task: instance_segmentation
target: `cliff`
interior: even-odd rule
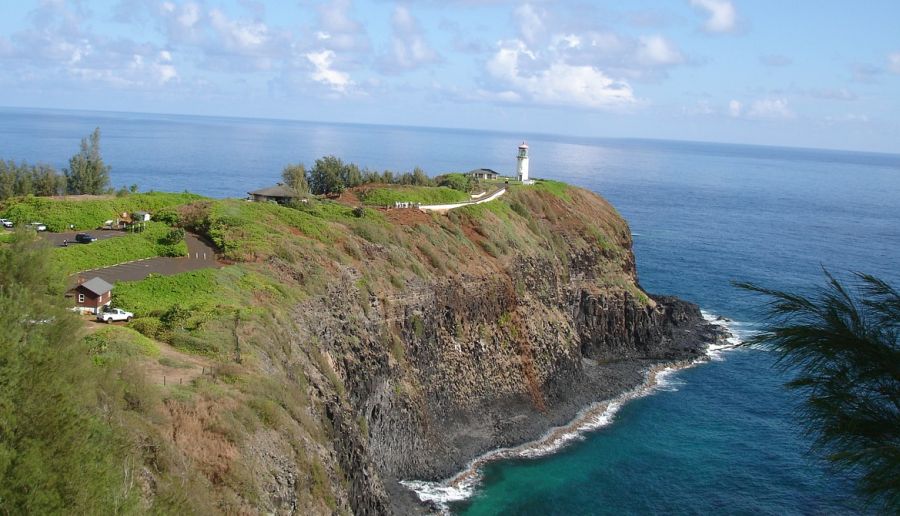
[[[292,311],[291,351],[267,361],[281,369],[311,344],[319,351],[318,366],[308,370],[311,396],[332,436],[330,453],[347,481],[334,489],[354,513],[387,513],[398,502],[408,504],[398,479],[443,479],[461,470],[470,460],[494,448],[519,444],[537,438],[550,427],[566,422],[590,402],[611,398],[641,382],[643,370],[654,362],[695,358],[716,333],[704,323],[697,307],[673,298],[647,296],[638,286],[628,226],[606,201],[587,191],[552,184],[552,188],[518,189],[491,207],[480,207],[431,217],[412,212],[388,213],[392,225],[427,241],[414,245],[415,264],[424,271],[390,283],[376,279],[398,265],[390,245],[362,241],[358,261],[332,265],[323,292],[300,301]],[[432,233],[450,235],[449,247]]]
[[[387,514],[424,510],[398,480],[448,478],[485,451],[539,438],[549,427],[567,422],[589,403],[610,398],[642,382],[644,369],[656,363],[696,358],[706,343],[718,337],[694,305],[672,298],[647,295],[638,284],[629,228],[613,207],[595,193],[549,181],[517,188],[495,201],[435,215],[412,210],[359,210],[353,191],[336,201],[315,201],[291,207],[231,200],[194,200],[158,211],[155,219],[199,233],[216,245],[229,265],[221,268],[116,285],[117,302],[137,315],[129,326],[141,333],[93,333],[80,348],[95,364],[82,376],[95,382],[79,394],[85,418],[107,429],[111,440],[101,442],[111,480],[92,484],[91,491],[115,501],[120,512],[211,513]],[[77,477],[65,477],[76,492],[86,489]],[[60,510],[78,502],[59,497]]]

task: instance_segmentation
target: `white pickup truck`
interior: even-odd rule
[[[108,323],[115,321],[129,321],[134,317],[133,313],[122,310],[123,309],[113,308],[104,311],[97,315],[97,320]]]

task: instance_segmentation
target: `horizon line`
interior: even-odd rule
[[[277,122],[354,126],[412,129],[421,129],[433,131],[461,131],[520,137],[524,134],[532,136],[556,138],[569,138],[586,140],[607,141],[661,142],[683,144],[706,144],[755,148],[823,152],[848,153],[900,158],[900,151],[894,152],[824,147],[816,147],[706,140],[696,140],[661,138],[638,136],[588,136],[582,135],[525,131],[523,134],[505,130],[493,130],[477,128],[359,122],[352,122],[257,116],[251,116],[141,111],[126,111],[106,109],[93,109],[25,106],[0,106],[0,111],[18,110],[23,111],[56,111],[78,113],[94,113],[206,118],[212,119],[251,120]]]

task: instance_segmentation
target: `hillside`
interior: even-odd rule
[[[585,190],[546,180],[533,186],[514,186],[500,199],[438,215],[403,209],[357,208],[355,203],[313,199],[295,206],[187,197],[160,207],[163,222],[200,234],[216,245],[228,266],[117,284],[113,294],[116,305],[135,312],[130,331],[99,332],[65,346],[88,362],[78,362],[90,391],[70,403],[86,421],[106,421],[108,432],[103,482],[85,479],[102,500],[114,500],[125,511],[191,512],[380,513],[413,511],[398,479],[442,479],[461,469],[471,459],[492,448],[536,438],[549,426],[565,422],[589,402],[609,397],[642,381],[641,371],[651,363],[695,357],[701,343],[683,335],[704,330],[697,308],[670,298],[651,298],[637,283],[628,225],[604,199]],[[90,511],[92,507],[66,497],[80,482],[63,489],[47,480],[45,488],[63,493],[32,510],[54,513],[73,506]],[[160,369],[173,372],[179,361],[201,366],[201,374],[180,375],[188,381],[160,384]],[[44,213],[62,210],[52,200]]]

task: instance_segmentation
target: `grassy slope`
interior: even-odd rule
[[[356,285],[363,310],[372,296],[389,296],[411,280],[427,281],[454,274],[498,274],[523,254],[567,261],[572,251],[601,248],[609,258],[608,268],[598,280],[613,289],[635,288],[627,276],[629,235],[625,224],[608,204],[588,192],[555,182],[530,187],[514,186],[499,200],[453,211],[446,215],[430,215],[414,210],[366,211],[358,218],[351,207],[328,201],[314,201],[300,209],[234,200],[199,200],[173,210],[179,222],[209,236],[235,264],[223,269],[199,271],[116,285],[115,302],[139,315],[130,326],[151,338],[168,342],[185,351],[205,354],[217,363],[210,375],[180,387],[147,386],[140,372],[141,360],[151,360],[153,348],[134,334],[115,329],[93,335],[87,342],[97,368],[118,367],[121,388],[116,404],[125,407],[117,416],[131,445],[145,455],[133,458],[132,468],[152,471],[157,487],[150,509],[160,512],[240,512],[252,509],[261,487],[260,477],[241,450],[259,431],[269,431],[309,476],[297,478],[295,488],[302,513],[332,512],[338,506],[332,489],[346,481],[343,473],[323,461],[331,447],[328,426],[312,416],[314,405],[307,397],[309,374],[328,377],[338,393],[344,392],[339,378],[313,342],[300,344],[306,357],[284,353],[291,348],[291,308],[303,297],[323,294],[338,267],[351,267],[362,275]],[[290,375],[269,363],[276,356],[292,362]]]
[[[364,204],[372,206],[387,206],[391,207],[397,202],[414,202],[424,204],[446,204],[462,202],[470,200],[469,195],[464,192],[445,187],[397,186],[384,187],[361,190],[359,196]]]
[[[163,208],[184,204],[201,198],[197,195],[185,193],[171,193],[149,192],[151,193],[130,194],[119,197],[113,196],[91,196],[86,198],[75,196],[59,199],[39,197],[28,197],[8,200],[0,205],[0,217],[11,219],[17,224],[39,221],[47,225],[50,231],[64,231],[72,224],[79,230],[98,228],[106,220],[116,219],[122,212],[147,211],[152,214]]]

